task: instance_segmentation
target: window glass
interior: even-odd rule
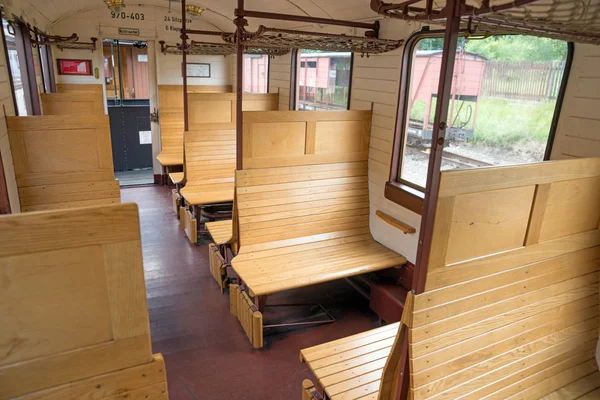
[[[39,46],[39,51],[40,63],[42,71],[42,76],[44,85],[44,89],[45,93],[52,93],[52,83],[51,85],[52,80],[50,75],[51,73],[49,65],[49,61],[48,46],[42,45],[44,46]]]
[[[564,41],[520,35],[503,35],[475,40],[459,39],[448,116],[448,126],[442,164],[442,170],[536,162],[543,161],[564,72],[569,45]],[[443,38],[423,38],[416,43],[412,52],[407,97],[405,101],[408,119],[404,118],[403,149],[399,169],[400,182],[423,188],[426,180],[442,55]]]
[[[348,52],[326,52],[310,50],[302,50],[298,52],[299,68],[297,68],[296,91],[297,100],[296,105],[297,110],[347,110],[349,106],[352,62],[352,54]]]
[[[243,87],[245,93],[268,93],[269,64],[269,55],[259,55],[245,54],[244,56]]]
[[[32,115],[32,109],[26,64],[22,38],[18,27],[9,25],[7,20],[2,19],[3,30],[6,40],[9,62],[11,79],[13,84],[18,116]]]

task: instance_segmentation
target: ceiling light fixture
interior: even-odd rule
[[[201,15],[204,10],[201,7],[193,5],[187,5],[186,7],[186,11],[189,16],[193,19],[199,19]]]
[[[121,12],[125,7],[125,5],[124,0],[103,0],[104,2],[111,11],[116,12]]]

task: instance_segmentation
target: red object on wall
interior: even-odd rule
[[[58,71],[59,75],[92,75],[92,64],[91,60],[85,60],[63,59],[57,59]]]

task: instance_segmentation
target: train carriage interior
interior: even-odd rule
[[[600,400],[600,0],[235,0],[0,0],[2,31],[0,53],[0,400],[166,400],[257,399],[338,400]]]

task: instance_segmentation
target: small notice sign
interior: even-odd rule
[[[135,36],[139,36],[140,32],[139,29],[133,28],[118,28],[118,34],[120,35]]]
[[[92,67],[91,60],[60,59],[57,60],[58,68],[58,75],[92,75]]]
[[[139,135],[140,145],[148,144],[152,144],[152,140],[151,131],[139,131]]]

